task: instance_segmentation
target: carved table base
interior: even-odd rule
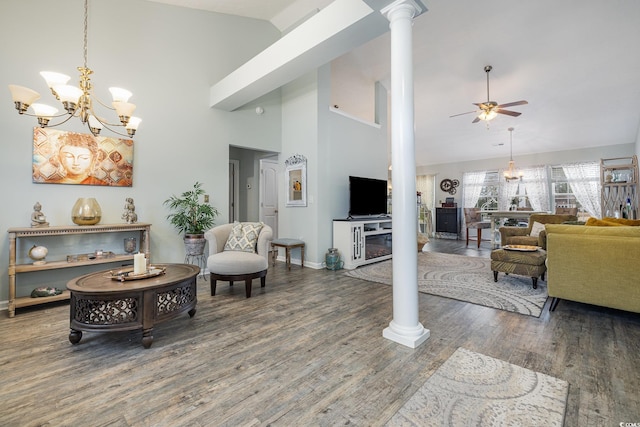
[[[73,344],[79,343],[82,337],[82,331],[119,331],[143,329],[142,343],[145,348],[149,348],[153,341],[153,325],[176,317],[186,311],[192,318],[196,312],[196,278],[201,268],[190,264],[167,264],[165,275],[124,282],[112,280],[109,271],[96,272],[74,279],[66,285],[71,292],[70,311],[70,328],[69,341]]]

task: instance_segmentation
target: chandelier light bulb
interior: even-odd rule
[[[131,92],[125,89],[117,87],[110,87],[109,90],[110,91],[112,96],[113,102],[128,102],[129,98],[133,95],[132,94]]]
[[[40,94],[37,92],[26,87],[17,85],[9,85],[9,89],[10,89],[15,106],[19,113],[22,114],[27,111],[28,107],[34,102],[40,98]]]
[[[48,87],[52,89],[56,86],[66,85],[70,79],[70,76],[61,73],[55,72],[45,71],[40,72],[40,74],[45,80]]]

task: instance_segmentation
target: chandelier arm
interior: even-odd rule
[[[71,118],[75,116],[75,114],[66,114],[69,117],[67,117],[67,118],[58,123],[52,124],[47,123],[45,126],[40,125],[39,127],[44,128],[51,127],[55,127],[63,124],[70,120]],[[61,117],[65,115],[65,114],[64,114],[60,115],[52,116],[50,117]],[[37,116],[29,114],[31,116],[37,117]]]
[[[124,126],[122,125],[116,125],[107,123],[100,121],[100,122],[104,127],[105,128],[111,132],[121,136],[123,136],[127,138],[132,138],[132,135],[126,134],[113,129],[113,128],[109,126]]]
[[[110,110],[115,111],[116,109],[111,106],[108,105],[103,102],[92,92],[90,94],[93,100],[97,101],[99,104],[106,108]],[[93,109],[91,109],[91,112],[95,114],[93,111]]]
[[[105,120],[105,119],[98,116],[93,109],[93,105],[89,110],[90,112],[97,121],[104,126],[108,128],[106,129],[113,130],[107,126],[109,126],[114,127],[112,126],[126,127],[120,122],[116,123],[112,123]]]
[[[71,114],[67,112],[50,116],[46,117],[50,119],[53,118],[57,118],[66,116],[70,116],[67,119],[60,123],[61,124],[65,122],[70,118],[74,116],[74,114]],[[27,113],[29,112],[25,112],[21,114],[21,115],[39,118],[42,117],[35,114]]]

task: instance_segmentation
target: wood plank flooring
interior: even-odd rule
[[[58,303],[43,307],[20,309],[14,318],[0,317],[0,425],[5,426],[376,426],[383,425],[459,346],[568,381],[570,385],[565,426],[617,426],[621,423],[640,423],[640,315],[563,301],[552,315],[545,309],[539,319],[425,294],[419,294],[420,322],[432,332],[428,342],[413,350],[382,338],[382,331],[392,318],[391,287],[346,277],[343,271],[315,270],[277,263],[267,274],[267,286],[263,290],[255,280],[251,299],[245,299],[243,284],[218,283],[217,296],[210,297],[208,281],[200,279],[197,312],[192,319],[188,315],[156,326],[152,348],[145,350],[140,343],[141,332],[85,333],[77,346],[68,342],[68,304]],[[483,241],[481,250],[456,240],[431,240],[427,250],[487,257],[491,251]]]

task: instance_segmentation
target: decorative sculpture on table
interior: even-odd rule
[[[49,224],[46,220],[46,216],[41,212],[41,205],[38,201],[34,206],[34,211],[31,216],[31,226],[34,227],[45,227],[49,226]]]
[[[132,224],[137,222],[137,214],[135,213],[135,209],[134,200],[131,198],[126,198],[126,203],[124,208],[125,210],[123,214],[122,215],[122,219],[126,221],[127,223]]]
[[[32,245],[34,246],[29,250],[28,255],[30,258],[34,260],[33,265],[42,265],[46,264],[45,258],[49,250],[43,246]]]

